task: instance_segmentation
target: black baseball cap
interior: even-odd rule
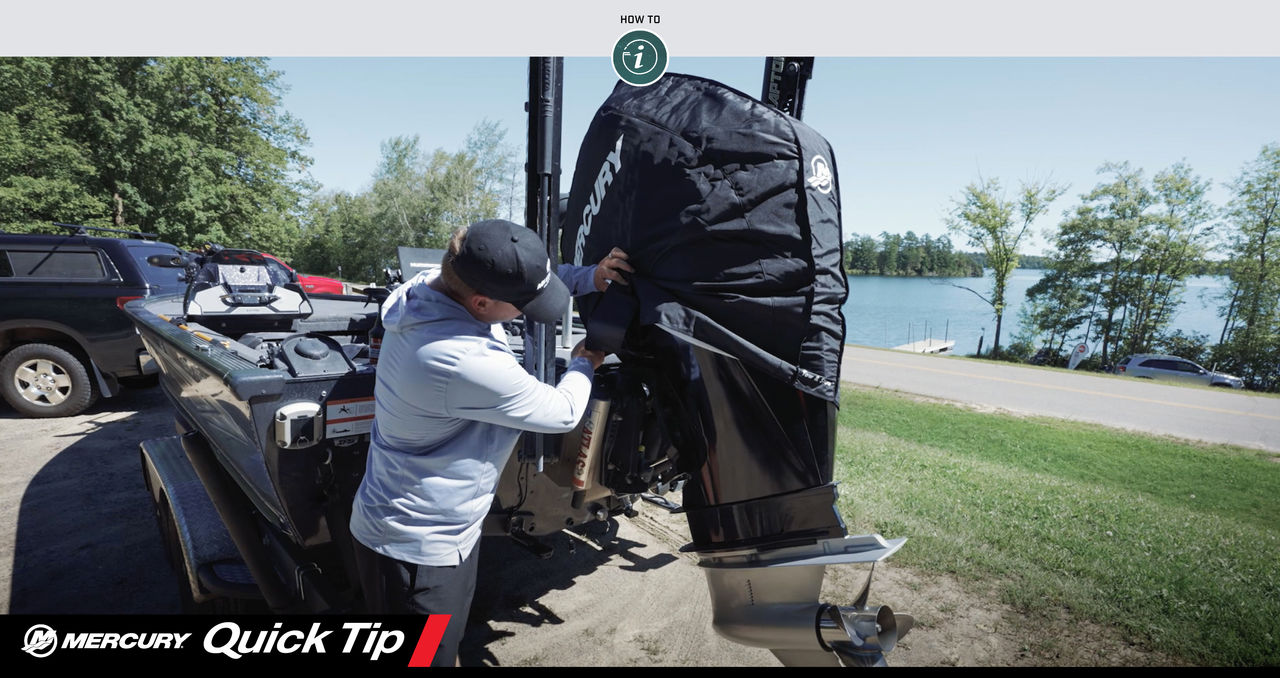
[[[551,268],[551,263],[544,246],[535,231],[505,220],[495,219],[476,222],[468,228],[461,249],[452,262],[453,270],[463,282],[482,295],[514,305],[530,320],[550,324],[563,317],[571,298],[568,289]]]

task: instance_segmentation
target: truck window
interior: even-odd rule
[[[160,295],[184,292],[186,285],[179,280],[184,270],[177,268],[156,266],[148,262],[147,258],[154,255],[173,256],[181,253],[176,247],[157,245],[135,245],[126,248],[136,263],[148,284],[156,291],[152,294]]]
[[[283,264],[271,258],[264,257],[264,262],[267,268],[273,284],[278,285],[283,285],[291,282],[295,282],[295,274]]]
[[[100,254],[96,251],[70,251],[8,250],[8,259],[13,277],[24,278],[52,278],[74,280],[102,280],[108,278]]]

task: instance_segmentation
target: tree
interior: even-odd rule
[[[148,210],[139,225],[190,242],[217,240],[291,256],[298,236],[303,197],[312,187],[301,174],[311,161],[302,151],[308,141],[304,127],[280,107],[279,72],[269,70],[265,59],[252,58],[196,59],[157,59],[145,65],[138,86],[152,130],[140,139],[141,162],[122,178],[131,184]]]
[[[108,205],[105,197],[90,189],[94,179],[94,167],[83,144],[68,136],[68,131],[74,121],[67,102],[52,96],[47,85],[53,78],[52,60],[5,58],[0,60],[0,121],[0,222],[6,230],[28,232],[45,229],[51,221],[88,222],[107,213]]]
[[[900,251],[902,236],[895,234],[891,234],[886,231],[881,233],[883,246],[876,259],[880,275],[897,275],[899,268]]]
[[[945,275],[948,262],[941,261],[940,256],[940,249],[930,234],[926,234],[921,240],[921,265],[925,274],[932,275]]]
[[[901,272],[905,275],[919,276],[924,274],[924,251],[922,242],[914,231],[908,230],[902,239],[900,262]]]
[[[1040,319],[1040,330],[1064,331],[1061,322],[1073,318],[1078,310],[1058,305],[1083,301],[1068,293],[1073,286],[1090,299],[1085,340],[1099,340],[1103,364],[1123,353],[1146,353],[1168,343],[1165,336],[1188,277],[1197,269],[1208,247],[1209,222],[1217,211],[1205,198],[1209,183],[1194,175],[1184,162],[1156,174],[1151,183],[1126,163],[1106,163],[1099,170],[1099,174],[1111,174],[1113,178],[1081,196],[1081,204],[1069,212],[1056,233],[1045,289],[1053,295]],[[1059,287],[1055,292],[1049,288],[1050,283]]]
[[[882,240],[878,243],[872,236],[856,236],[843,244],[845,270],[850,274],[928,276],[981,276],[982,272],[973,255],[953,251],[950,239],[944,235],[935,239],[929,235],[918,237],[910,230],[904,235],[891,234],[886,231],[881,234]]]
[[[1101,359],[1104,364],[1119,347],[1129,304],[1134,292],[1135,271],[1151,219],[1148,210],[1157,203],[1157,198],[1147,186],[1142,171],[1133,169],[1127,163],[1106,163],[1097,171],[1101,174],[1110,173],[1116,177],[1110,183],[1100,184],[1088,193],[1081,196],[1082,204],[1060,225],[1057,243],[1058,251],[1100,260],[1095,322],[1093,331],[1101,342]]]
[[[844,243],[844,258],[846,271],[850,273],[859,272],[869,275],[876,267],[876,243],[873,237],[867,236],[858,236]]]
[[[524,184],[520,180],[520,163],[515,161],[516,150],[505,141],[506,131],[500,122],[483,119],[470,131],[463,150],[475,159],[476,187],[478,194],[497,203],[495,215],[501,214],[509,220],[519,223],[523,221],[524,201]]]
[[[293,261],[296,269],[338,276],[344,279],[373,282],[382,282],[381,272],[388,264],[382,256],[369,198],[366,194],[352,195],[342,191],[313,195],[308,202],[298,249]]]
[[[963,252],[954,251],[950,238],[945,234],[933,241],[936,263],[933,269],[937,275],[948,276],[981,277],[983,272],[974,255]]]
[[[1238,374],[1254,389],[1280,390],[1280,145],[1270,144],[1263,147],[1257,158],[1246,165],[1239,176],[1229,185],[1234,194],[1227,208],[1229,264],[1230,268],[1229,303],[1223,310],[1224,323],[1223,338],[1213,355],[1222,367]]]
[[[1086,322],[1091,312],[1091,304],[1096,298],[1096,276],[1092,275],[1094,268],[1088,259],[1068,255],[1060,259],[1053,259],[1054,264],[1041,278],[1027,290],[1027,302],[1021,309],[1022,339],[1030,344],[1047,346],[1057,353],[1061,352],[1080,326]]]
[[[279,108],[279,73],[269,70],[265,58],[176,58],[98,57],[6,59],[0,66],[7,101],[0,104],[0,134],[6,134],[6,147],[31,156],[31,161],[21,165],[0,161],[0,184],[21,198],[16,208],[0,213],[6,227],[16,221],[29,227],[53,219],[133,228],[157,233],[165,240],[192,247],[211,240],[230,246],[259,248],[289,257],[297,238],[303,198],[311,188],[303,176],[310,161],[301,151],[308,141],[302,125]],[[3,131],[17,120],[17,134]]]
[[[955,204],[947,224],[952,231],[967,238],[970,246],[981,248],[993,273],[993,284],[989,298],[965,286],[958,286],[970,291],[993,307],[996,323],[991,355],[998,357],[1003,316],[1006,305],[1005,296],[1009,277],[1018,264],[1019,251],[1022,241],[1035,219],[1045,212],[1050,204],[1064,192],[1065,188],[1045,182],[1022,183],[1017,200],[1006,199],[1002,194],[998,178],[969,184]]]
[[[1205,197],[1210,183],[1193,175],[1186,163],[1178,163],[1171,168],[1156,174],[1153,180],[1152,191],[1158,202],[1157,212],[1152,216],[1137,262],[1132,314],[1126,333],[1125,345],[1128,353],[1146,352],[1162,341],[1174,311],[1180,303],[1186,279],[1203,259],[1208,246],[1209,229],[1204,226],[1216,213]]]
[[[509,167],[514,164],[513,151],[504,142],[505,131],[499,125],[482,120],[472,131],[463,151],[449,152],[442,149],[424,153],[418,136],[390,138],[381,144],[381,157],[368,190],[358,194],[336,193],[314,197],[304,224],[304,246],[295,262],[299,268],[334,275],[339,264],[345,277],[360,280],[380,280],[383,269],[396,266],[397,247],[443,248],[454,230],[479,220],[498,217],[508,192]]]

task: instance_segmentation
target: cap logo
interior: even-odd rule
[[[548,260],[546,268],[547,268],[546,276],[537,284],[536,290],[540,291],[546,287],[550,282],[552,274],[551,272],[550,261]]]

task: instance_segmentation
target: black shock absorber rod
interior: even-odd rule
[[[801,118],[807,81],[811,78],[815,59],[811,57],[800,57],[785,56],[781,57],[766,57],[761,100],[797,119]]]
[[[537,232],[545,246],[553,266],[559,264],[559,190],[561,139],[561,114],[563,94],[563,57],[531,57],[529,65],[529,96],[526,108],[528,116],[528,151],[526,167],[526,225]],[[526,318],[524,342],[524,367],[543,383],[555,384],[555,324],[534,323]],[[526,434],[519,458],[521,462],[536,462],[538,471],[543,471],[543,458],[550,444],[550,436],[539,434]],[[572,329],[567,326],[562,329],[567,333]]]

